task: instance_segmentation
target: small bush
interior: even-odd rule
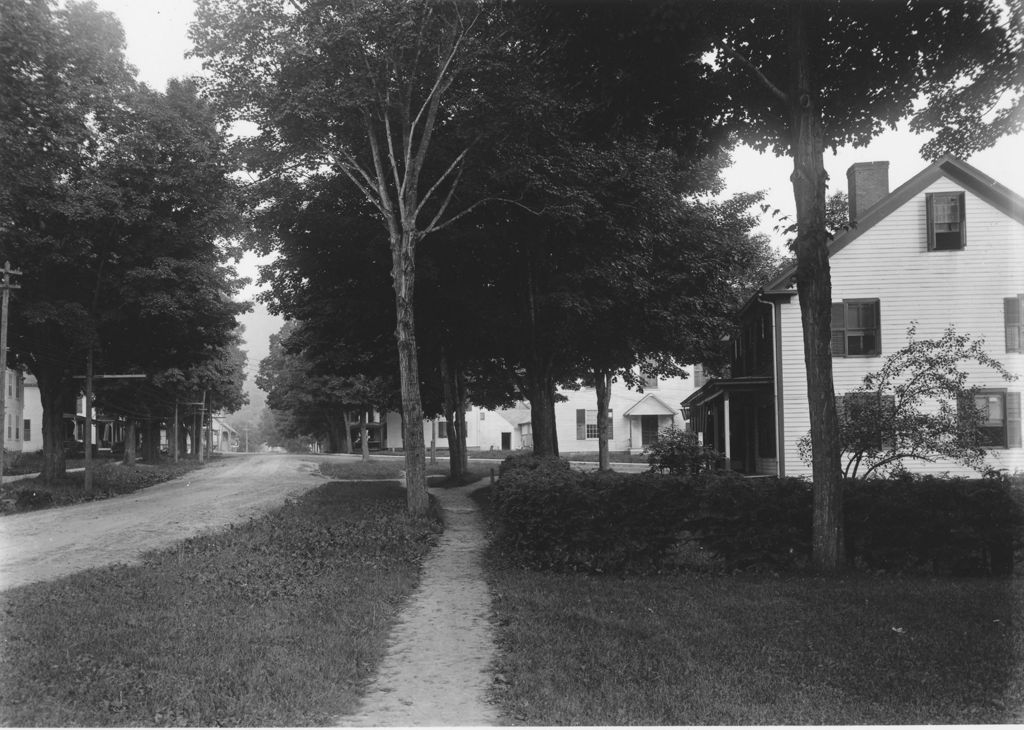
[[[692,508],[692,490],[679,478],[652,474],[634,475],[573,471],[554,459],[529,468],[506,470],[494,491],[494,501],[498,522],[498,542],[515,562],[532,567],[591,572],[619,571],[646,571],[658,568],[677,541],[680,527]]]
[[[693,476],[719,468],[723,461],[723,457],[715,451],[699,443],[696,434],[684,431],[676,427],[669,427],[660,432],[655,442],[649,445],[645,451],[652,472],[666,472],[672,474]]]

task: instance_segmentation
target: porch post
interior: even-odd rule
[[[727,390],[724,394],[724,440],[725,468],[730,470],[731,466],[731,430],[730,407],[730,396]]]

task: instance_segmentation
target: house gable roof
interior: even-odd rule
[[[663,416],[675,415],[677,411],[673,409],[658,397],[653,394],[647,394],[624,412],[623,415],[627,417],[634,416],[654,415]]]
[[[829,258],[847,246],[940,178],[946,176],[1019,223],[1024,224],[1024,198],[960,159],[948,154],[941,157],[867,210],[851,229],[836,236],[828,245]],[[786,268],[780,275],[764,288],[764,293],[779,293],[792,290],[791,282],[796,270],[795,263]]]

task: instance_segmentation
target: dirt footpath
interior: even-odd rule
[[[390,637],[388,652],[356,713],[336,719],[336,724],[346,726],[494,726],[502,723],[497,709],[487,702],[486,695],[493,680],[492,664],[495,654],[490,599],[480,559],[485,540],[482,517],[468,494],[481,483],[463,488],[431,490],[443,508],[445,530],[438,544],[425,561],[420,585],[411,597]]]
[[[130,494],[94,502],[0,517],[0,590],[38,581],[55,579],[81,570],[110,564],[134,562],[150,550],[169,546],[189,537],[242,522],[324,482],[318,471],[318,462],[308,457],[272,454],[233,457],[173,480]]]

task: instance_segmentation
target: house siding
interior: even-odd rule
[[[491,451],[501,449],[501,433],[511,433],[511,449],[521,449],[520,429],[510,424],[496,412],[473,406],[466,412],[467,448],[473,450]],[[383,446],[389,449],[400,449],[404,445],[400,413],[392,412],[386,413],[387,433],[386,441]],[[424,421],[423,429],[425,445],[430,447],[432,435],[432,423],[429,419]],[[436,441],[437,448],[448,448],[448,439],[437,436]],[[438,419],[439,425],[443,419]],[[481,412],[484,416],[481,420]]]
[[[621,382],[612,383],[609,399],[609,408],[612,412],[613,426],[613,437],[609,442],[609,451],[631,451],[639,453],[642,449],[640,418],[626,418],[625,412],[648,394],[653,394],[675,412],[674,416],[659,416],[659,431],[674,424],[680,427],[684,425],[680,412],[680,402],[694,391],[693,367],[689,367],[687,378],[660,378],[656,389],[647,389],[642,393],[628,388]],[[555,404],[558,445],[560,453],[586,453],[598,451],[598,438],[577,439],[575,414],[577,410],[597,410],[596,390],[592,388],[582,388],[577,391],[559,391],[568,400]]]
[[[929,193],[963,191],[963,187],[943,176],[903,204],[830,258],[833,299],[879,299],[881,355],[869,357],[833,357],[834,392],[839,395],[858,387],[866,373],[878,369],[884,358],[907,343],[906,330],[916,321],[918,338],[937,337],[952,323],[959,333],[986,340],[986,351],[1013,372],[1024,375],[1024,354],[1005,352],[1003,298],[1024,293],[1024,226],[969,191],[965,195],[966,245],[962,251],[931,251],[927,250],[925,195]],[[784,447],[785,471],[791,475],[809,475],[810,467],[798,456],[797,441],[809,431],[806,385],[799,306],[796,299],[780,306],[782,383],[785,429]],[[972,363],[964,363],[971,386],[1005,388],[1012,393],[1024,390],[1024,377],[1008,384],[992,371]],[[991,450],[988,461],[991,466],[1012,471],[1024,469],[1024,448]],[[909,470],[922,473],[976,474],[953,462],[943,460],[935,463],[907,462]]]

